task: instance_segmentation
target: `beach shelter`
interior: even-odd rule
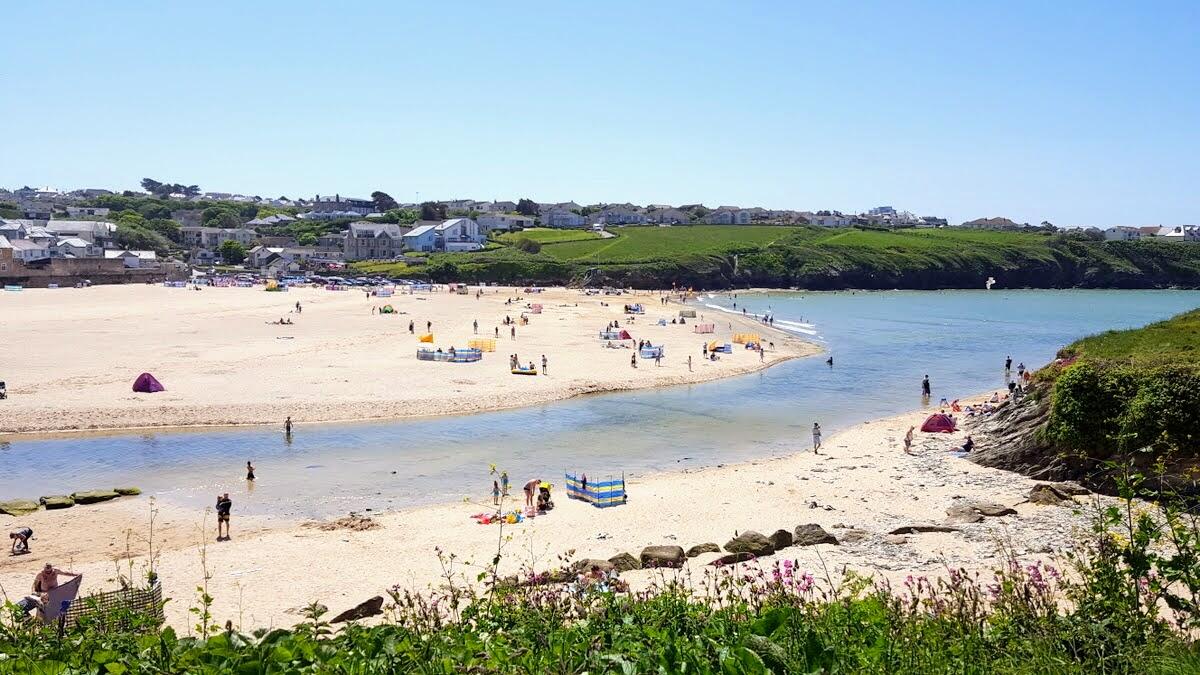
[[[382,314],[393,314],[397,312],[392,305],[388,304],[380,308],[379,313]]]
[[[633,338],[627,330],[621,330],[618,339],[623,340],[632,340]]]
[[[938,413],[929,416],[919,429],[923,432],[934,433],[950,433],[955,431],[955,421],[947,415],[942,413]]]
[[[136,379],[133,385],[133,391],[143,393],[153,393],[165,391],[164,387],[154,376],[147,372],[143,372]]]

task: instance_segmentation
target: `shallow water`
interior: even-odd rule
[[[290,443],[278,429],[255,428],[0,440],[0,498],[62,493],[88,488],[135,485],[170,502],[197,507],[209,505],[217,491],[230,491],[241,513],[317,518],[366,508],[390,509],[490,495],[489,463],[506,468],[517,486],[534,474],[560,484],[563,471],[581,471],[596,479],[739,461],[794,452],[811,446],[810,425],[819,420],[826,434],[856,423],[920,407],[920,380],[927,373],[933,385],[933,401],[1003,387],[1004,355],[1036,368],[1050,360],[1058,348],[1080,336],[1104,330],[1139,326],[1200,305],[1199,291],[1000,291],[781,293],[703,296],[696,309],[718,322],[722,311],[773,313],[777,324],[824,345],[835,360],[832,369],[819,357],[789,362],[755,374],[714,382],[657,390],[603,394],[512,410],[458,417],[298,427]],[[243,480],[245,460],[253,459],[259,480],[251,486]]]

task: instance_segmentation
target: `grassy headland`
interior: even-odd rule
[[[1171,286],[1200,287],[1200,246],[1154,242],[1107,242],[1090,240],[1081,235],[960,229],[876,230],[782,226],[694,226],[614,228],[612,238],[601,238],[590,232],[535,229],[499,236],[496,247],[477,253],[432,254],[423,265],[372,262],[354,264],[360,272],[449,280],[513,283],[612,285],[661,288],[675,285],[708,288],[764,286],[815,289],[867,288],[888,289],[982,288],[989,277],[995,277],[1000,288],[1025,287],[1051,288],[1076,287],[1150,288]],[[522,245],[522,240],[537,242],[537,246]]]

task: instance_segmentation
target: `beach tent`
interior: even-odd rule
[[[384,306],[380,308],[379,313],[382,314],[392,314],[397,313],[393,306],[389,304]]]
[[[633,338],[627,330],[621,330],[618,339],[625,340],[632,340]]]
[[[137,377],[133,385],[133,391],[143,393],[153,393],[165,391],[164,387],[154,376],[147,372],[144,372]]]
[[[919,429],[923,432],[934,433],[950,433],[955,431],[955,421],[945,414],[940,413],[929,416]]]

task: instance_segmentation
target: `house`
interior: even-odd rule
[[[1164,241],[1175,243],[1193,243],[1200,242],[1200,226],[1182,225],[1184,226],[1174,226],[1162,227],[1159,231],[1158,238]]]
[[[479,226],[484,232],[497,231],[509,231],[515,229],[533,228],[536,222],[534,218],[528,216],[507,214],[508,213],[487,213],[479,216],[475,219]]]
[[[11,241],[26,238],[27,228],[24,222],[18,221],[6,221],[0,218],[0,235]]]
[[[585,227],[587,224],[587,219],[579,214],[557,207],[555,207],[541,212],[541,221],[544,226],[555,228],[574,228]]]
[[[404,244],[407,249],[417,251],[472,251],[481,249],[485,239],[477,222],[468,218],[456,218],[444,221],[439,224],[428,224],[420,225],[404,235]]]
[[[599,212],[594,218],[594,222],[607,225],[638,224],[645,223],[647,219],[645,215],[638,213],[632,205],[618,205],[606,207]]]
[[[102,221],[58,220],[51,220],[46,223],[45,229],[57,237],[66,238],[77,238],[82,239],[100,248],[107,248],[115,236],[116,228],[114,224]]]
[[[477,204],[476,210],[486,213],[505,213],[514,212],[517,207],[516,203],[509,201],[494,201]]]
[[[65,209],[68,215],[73,218],[88,217],[92,217],[103,218],[108,216],[111,209],[99,207],[87,207],[67,206]]]
[[[1113,226],[1104,230],[1104,237],[1106,241],[1120,241],[1139,240],[1142,235],[1141,229],[1136,227],[1122,226]]]
[[[119,259],[123,261],[125,267],[129,269],[158,266],[157,254],[153,251],[129,250],[118,250],[110,249],[103,252],[105,259]]]
[[[58,240],[51,250],[51,257],[62,257],[85,258],[100,257],[102,249],[87,241],[78,237],[66,237]]]
[[[316,213],[348,212],[359,216],[363,216],[376,211],[374,200],[350,197],[343,198],[336,194],[332,197],[316,195],[312,205],[312,211]]]
[[[404,235],[410,229],[396,224],[360,221],[349,224],[343,243],[343,251],[345,260],[391,259],[400,254],[405,244]]]
[[[707,223],[712,224],[735,225],[744,225],[750,223],[752,214],[749,210],[738,209],[735,207],[723,207],[708,214],[703,220]]]
[[[203,248],[192,250],[189,258],[189,262],[194,265],[209,264],[213,264],[217,261],[218,257],[213,251]]]
[[[318,251],[326,253],[335,251],[341,255],[344,250],[346,235],[345,231],[337,233],[329,233],[319,236],[317,242],[316,247]]]
[[[683,211],[669,206],[661,205],[653,205],[647,209],[647,218],[649,222],[675,224],[684,224],[690,222],[691,218],[689,214]]]
[[[853,221],[850,217],[838,212],[830,212],[826,211],[821,213],[802,213],[801,215],[808,220],[810,224],[823,227],[847,227],[851,225]]]
[[[266,267],[274,258],[280,258],[289,263],[293,262],[303,264],[316,257],[320,257],[316,247],[271,247],[259,245],[252,248],[247,254],[246,263],[248,267]]]
[[[50,259],[52,256],[50,248],[44,244],[38,243],[28,239],[19,239],[17,240],[6,240],[7,246],[0,242],[0,248],[6,248],[11,249],[13,259],[25,263],[29,263],[41,260]]]

